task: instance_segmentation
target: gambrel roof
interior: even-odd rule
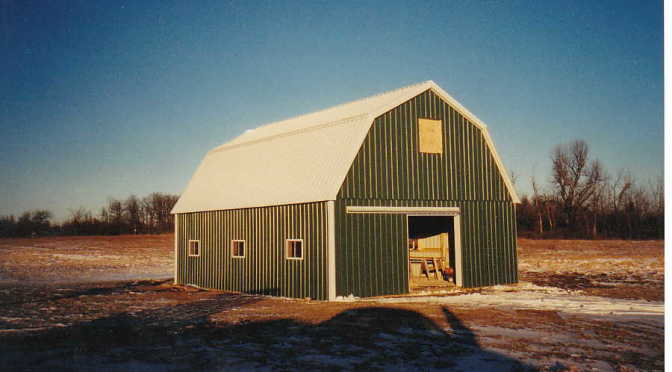
[[[216,148],[207,153],[171,213],[183,213],[200,211],[233,209],[334,200],[375,118],[420,94],[430,89],[454,108],[480,129],[514,202],[519,202],[516,192],[489,136],[486,125],[432,81],[424,82],[308,114],[269,124],[247,131],[235,139]]]

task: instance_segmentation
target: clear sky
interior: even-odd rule
[[[643,184],[663,174],[663,1],[348,1],[64,1],[1,0],[0,5],[0,216],[37,208],[51,209],[58,220],[68,217],[68,210],[83,206],[97,212],[109,197],[123,198],[132,193],[144,195],[154,191],[181,193],[205,152],[258,125],[312,111],[425,80],[433,80],[486,123],[506,167],[519,175],[517,187],[521,195],[529,191],[529,177],[533,174],[544,183],[549,179],[550,151],[555,144],[582,137],[613,174],[621,168],[629,169]]]

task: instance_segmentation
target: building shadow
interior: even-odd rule
[[[82,284],[72,284],[68,283],[35,285],[23,285],[19,287],[24,294],[30,294],[30,296],[20,296],[15,299],[4,299],[0,300],[0,310],[4,307],[28,304],[43,303],[58,300],[75,298],[83,296],[90,296],[118,294],[124,293],[142,286],[156,286],[167,283],[172,282],[172,279],[162,279],[160,280],[144,280],[94,283],[95,287],[88,283]],[[62,287],[60,291],[54,291],[58,287]],[[17,286],[12,286],[11,289],[17,288]],[[155,293],[162,290],[154,290]]]
[[[473,331],[447,308],[442,309],[449,328],[444,329],[418,312],[386,307],[370,307],[347,310],[321,323],[311,324],[287,318],[236,323],[214,323],[209,316],[219,313],[245,310],[254,313],[254,306],[244,307],[258,301],[261,297],[222,294],[208,299],[156,309],[122,313],[71,326],[20,336],[0,335],[0,370],[119,370],[130,369],[152,371],[175,370],[342,370],[466,370],[526,371],[535,369],[522,362],[482,347]]]
[[[261,297],[220,294],[209,298],[176,305],[166,306],[156,309],[150,309],[133,312],[124,312],[86,322],[76,323],[70,326],[51,328],[45,331],[14,335],[10,334],[0,338],[0,346],[9,349],[13,347],[27,351],[61,348],[65,350],[70,349],[80,352],[106,350],[112,348],[160,343],[170,343],[176,340],[184,330],[201,327],[210,324],[209,316],[217,313],[221,313],[233,308],[248,305],[258,301]],[[2,365],[0,362],[0,370],[4,370]]]

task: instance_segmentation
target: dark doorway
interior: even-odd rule
[[[454,216],[408,216],[409,279],[411,291],[423,289],[430,287],[443,287],[455,285],[456,260],[455,249]]]

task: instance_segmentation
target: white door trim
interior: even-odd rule
[[[454,232],[455,248],[455,281],[457,286],[462,287],[463,285],[463,264],[462,255],[461,232],[461,217],[459,214],[454,216],[453,227]]]
[[[408,217],[417,216],[446,216],[453,217],[453,229],[455,248],[455,282],[456,286],[461,287],[463,286],[463,266],[462,255],[461,232],[461,219],[459,207],[444,208],[447,209],[451,209],[450,213],[438,213],[434,212],[428,213],[412,213],[406,214],[407,226],[407,231],[406,235],[408,239],[408,225],[409,227]],[[409,278],[409,293],[410,291],[410,276]]]
[[[330,302],[336,299],[336,275],[335,252],[335,216],[334,201],[327,201],[327,268],[327,297]]]
[[[377,206],[346,206],[346,213],[355,214],[355,213],[364,214],[373,214],[377,213],[382,214],[402,214],[422,216],[423,215],[433,215],[452,216],[459,215],[460,211],[459,207],[399,207]]]

